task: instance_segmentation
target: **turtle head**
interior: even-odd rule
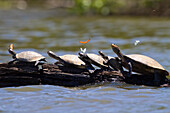
[[[51,51],[47,51],[47,54],[51,57],[57,60],[61,60],[61,58],[55,54],[55,53]]]
[[[86,62],[90,59],[87,59],[87,55],[83,53],[78,52],[80,53],[78,53],[80,59],[84,62],[84,61]]]
[[[112,50],[117,54],[121,53],[120,52],[120,50],[118,46],[114,44],[111,44]]]
[[[79,54],[79,58],[84,59],[85,59],[85,54],[84,53],[80,53],[79,51],[78,56]]]
[[[10,44],[9,48],[8,49],[9,53],[11,54],[13,59],[16,59],[16,54],[13,50],[13,44]]]
[[[111,44],[112,49],[123,62],[125,62],[125,60],[124,56],[121,52],[118,46],[114,44]]]

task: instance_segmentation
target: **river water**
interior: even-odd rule
[[[13,43],[15,52],[19,52],[27,50],[32,50],[40,53],[47,58],[48,63],[52,63],[56,61],[52,59],[45,53],[49,50],[53,50],[57,55],[72,54],[77,54],[80,50],[80,48],[87,48],[87,52],[97,53],[99,49],[108,55],[112,56],[116,56],[111,49],[110,44],[114,43],[118,45],[124,54],[129,54],[136,53],[149,56],[160,62],[166,70],[170,71],[170,18],[122,17],[86,17],[64,16],[59,16],[55,11],[41,10],[20,11],[18,10],[7,11],[0,11],[0,62],[7,62],[13,59],[11,57],[7,51],[9,44]],[[170,113],[170,106],[169,108],[170,100],[170,89],[168,88],[151,87],[147,86],[140,86],[113,82],[111,83],[104,83],[71,88],[49,85],[42,85],[0,88],[0,112],[5,113],[31,113],[29,112],[38,113],[77,113],[81,112],[86,113],[119,113],[144,113],[142,112],[151,113]],[[90,37],[90,41],[86,44],[81,44],[80,41],[87,41]],[[136,46],[135,44],[136,40],[140,42]]]

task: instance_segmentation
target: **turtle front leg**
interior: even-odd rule
[[[15,59],[7,63],[10,64],[14,64],[12,63],[17,62],[17,60]]]
[[[40,61],[38,59],[35,63],[35,67],[36,66],[38,65]]]
[[[34,65],[36,65],[34,66],[38,68],[38,72],[39,70],[41,75],[43,72],[43,66],[41,62],[42,61],[37,60],[39,61],[36,61]]]
[[[128,68],[129,70],[128,77],[131,77],[132,71],[132,63],[130,62],[128,62]]]
[[[122,74],[124,71],[123,67],[121,63],[118,64],[118,68]]]
[[[160,84],[160,75],[156,72],[158,71],[154,70],[154,85],[159,86]]]

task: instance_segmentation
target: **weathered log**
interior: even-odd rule
[[[78,69],[73,67],[59,66],[52,64],[43,64],[43,71],[40,70],[31,63],[23,63],[17,62],[12,64],[8,63],[1,63],[0,66],[0,87],[20,86],[25,85],[35,85],[44,84],[57,85],[71,87],[89,84],[92,84],[105,81],[119,81],[129,83],[131,84],[146,85],[154,86],[153,76],[142,75],[134,74],[130,77],[127,77],[127,72],[123,72],[123,75],[121,72],[117,71],[104,71],[99,69],[94,71],[94,73],[89,73],[87,70],[83,69]],[[163,77],[162,79],[161,77],[161,81],[160,85],[168,83],[166,78]]]
[[[97,74],[97,69],[95,72],[96,73],[90,74],[86,71],[88,70],[81,69],[77,69],[73,67],[57,66],[58,65],[48,64],[43,64],[43,72],[39,71],[37,66],[36,68],[33,63],[20,63],[18,62],[13,64],[5,63],[0,64],[0,87],[18,86],[25,85],[32,85],[45,84],[58,85],[70,87],[83,85],[91,83],[95,83],[97,82],[104,81],[104,77],[103,77],[100,75],[98,76],[99,72]]]

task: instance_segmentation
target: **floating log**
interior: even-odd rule
[[[0,63],[0,87],[22,86],[25,85],[37,85],[44,84],[55,85],[71,87],[79,86],[89,84],[93,84],[101,82],[106,82],[110,81],[114,82],[118,81],[125,82],[130,84],[145,85],[154,86],[153,76],[148,75],[144,75],[134,74],[130,77],[127,77],[127,72],[122,73],[118,71],[104,71],[100,69],[95,70],[94,73],[89,73],[87,70],[83,69],[78,69],[73,67],[59,66],[52,64],[44,64],[42,65],[43,69],[43,71],[34,66],[34,63],[29,63],[18,62],[14,63]],[[162,77],[161,80],[160,85],[164,84],[168,84],[169,80],[166,79],[166,77]]]

